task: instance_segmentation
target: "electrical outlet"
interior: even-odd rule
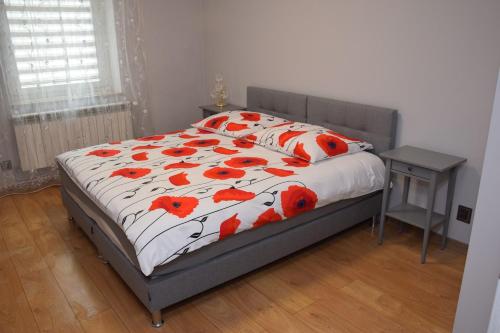
[[[458,207],[456,219],[465,223],[470,224],[471,222],[472,212],[472,208],[467,207],[460,205]]]
[[[10,160],[6,160],[4,161],[0,161],[0,170],[4,170],[3,171],[7,170],[11,170],[12,168],[12,161]]]

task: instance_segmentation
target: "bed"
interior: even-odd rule
[[[109,192],[107,201],[104,193],[110,191],[96,188],[92,193],[92,189],[100,181],[83,181],[71,167],[72,155],[66,155],[58,160],[62,181],[61,194],[69,214],[95,245],[100,253],[122,278],[152,314],[153,326],[158,327],[163,324],[161,309],[256,269],[353,226],[378,214],[381,206],[381,170],[375,156],[370,153],[362,152],[350,157],[339,157],[335,165],[320,162],[311,174],[316,174],[316,178],[303,173],[307,178],[299,178],[295,181],[321,182],[317,175],[326,175],[333,180],[338,173],[336,185],[351,172],[357,168],[362,171],[365,164],[374,164],[366,185],[340,192],[323,181],[319,196],[324,203],[313,210],[289,218],[283,223],[270,223],[255,229],[234,234],[233,221],[228,217],[229,237],[222,237],[222,226],[219,232],[206,232],[204,224],[210,226],[205,215],[201,214],[191,230],[178,229],[190,233],[189,242],[175,248],[160,248],[165,241],[178,236],[167,234],[173,229],[159,225],[160,231],[145,239],[141,249],[146,249],[153,241],[157,241],[159,248],[154,248],[142,255],[137,245],[151,229],[150,225],[133,233],[135,220],[128,217],[155,213],[134,210],[124,203],[138,192],[135,187],[117,195]],[[292,120],[322,125],[349,136],[360,138],[370,142],[374,148],[372,153],[376,154],[394,147],[397,112],[393,110],[255,87],[247,87],[247,109]],[[266,153],[262,147],[251,149],[252,154],[266,157],[265,163],[276,164],[280,158],[279,153]],[[273,206],[269,198],[279,191],[261,191],[267,193],[262,205]],[[182,132],[183,138],[199,137],[193,128]],[[222,146],[231,139],[211,136]],[[321,196],[324,191],[333,202],[325,202]],[[256,167],[255,174],[263,174],[265,169]],[[135,175],[130,175],[130,183],[137,182]],[[78,160],[75,164],[83,170],[82,160]],[[215,168],[221,162],[207,161]],[[209,240],[218,237],[219,241],[199,241],[203,239]],[[96,152],[91,147],[87,155]],[[157,186],[147,191],[158,191]],[[113,187],[110,179],[108,189]],[[108,205],[113,199],[116,204]],[[154,186],[146,182],[145,186]]]

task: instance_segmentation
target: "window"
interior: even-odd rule
[[[3,0],[6,20],[10,50],[6,56],[10,65],[14,70],[9,78],[9,82],[15,82],[16,104],[39,103],[61,99],[75,99],[120,94],[120,84],[112,4],[112,0]]]

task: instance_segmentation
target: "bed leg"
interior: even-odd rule
[[[372,237],[374,234],[375,226],[377,222],[377,215],[375,215],[372,217],[371,232]]]
[[[403,233],[405,230],[405,224],[401,221],[399,221],[399,233]]]
[[[157,310],[152,312],[152,327],[157,328],[159,328],[163,326],[164,322],[162,318],[162,315],[161,310]]]

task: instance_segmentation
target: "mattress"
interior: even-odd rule
[[[180,132],[94,146],[65,153],[57,157],[67,182],[74,185],[69,195],[101,228],[147,277],[155,272],[181,268],[190,260],[176,260],[190,257],[196,250],[209,245],[213,250],[206,252],[226,251],[228,246],[217,246],[217,243],[241,246],[241,242],[231,239],[242,239],[232,236],[247,230],[258,229],[245,233],[266,236],[259,228],[267,224],[283,226],[296,215],[314,209],[320,214],[320,208],[343,200],[342,204],[353,204],[346,199],[356,198],[381,190],[383,183],[384,165],[374,154],[363,152],[311,164],[289,159],[286,155],[240,140],[194,129],[188,129]]]

